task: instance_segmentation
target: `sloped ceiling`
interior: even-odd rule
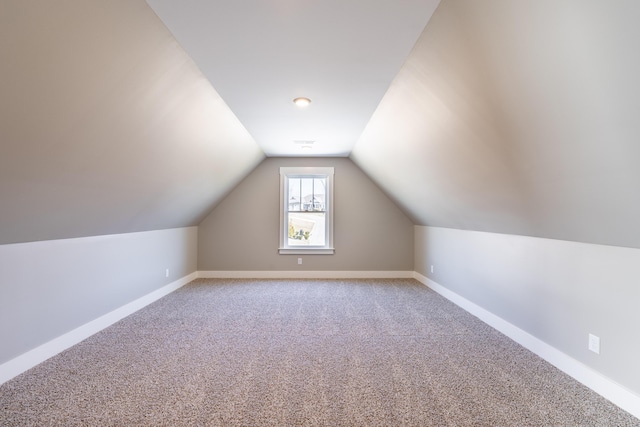
[[[640,248],[640,142],[640,48],[640,1],[532,0],[442,0],[354,146],[350,157],[411,216],[416,224],[517,234]],[[205,77],[144,0],[0,1],[0,244],[196,225],[265,155],[222,97]],[[240,67],[231,71],[257,79],[261,74]],[[289,50],[274,44],[271,49],[284,59]],[[340,70],[339,58],[322,69]],[[211,41],[236,49],[227,39]],[[358,33],[358,19],[353,19],[353,35]],[[424,23],[432,12],[425,8]],[[338,47],[345,38],[332,41]],[[381,33],[390,29],[380,24]]]
[[[146,0],[189,54],[268,156],[347,156],[437,6],[440,0],[321,0],[252,0],[230,1],[192,0]],[[312,99],[311,105],[303,109],[295,107],[292,100],[298,96]]]
[[[443,0],[352,151],[351,158],[410,214],[416,224],[516,234],[640,248],[640,82],[640,2],[630,1],[535,0],[514,2],[507,0]]]
[[[264,158],[264,154],[204,76],[145,2],[125,0],[93,1],[0,1],[0,205],[0,244],[159,229],[197,225],[211,208]]]

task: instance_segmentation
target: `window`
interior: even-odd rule
[[[302,167],[298,168],[286,167],[280,167],[280,174],[280,241],[279,254],[333,254],[333,183],[334,167]]]

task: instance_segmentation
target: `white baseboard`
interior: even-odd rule
[[[190,274],[104,315],[42,345],[0,365],[0,385],[9,380],[104,329],[125,317],[135,312],[183,286],[196,278],[412,278],[414,273],[410,271],[198,271]]]
[[[414,278],[468,312],[494,328],[516,342],[534,353],[613,403],[636,417],[640,419],[640,396],[569,356],[548,344],[470,301],[423,275],[414,271]]]
[[[77,328],[9,361],[0,365],[0,385],[5,382],[72,346],[183,286],[196,278],[312,278],[328,279],[351,278],[414,278],[534,353],[634,416],[640,418],[640,396],[622,386],[544,342],[423,275],[412,271],[198,271],[184,277]]]
[[[301,271],[293,270],[291,271],[198,271],[198,278],[244,278],[267,279],[329,279],[372,278],[413,278],[414,271]]]
[[[0,365],[0,385],[46,360],[54,356],[133,313],[163,297],[197,278],[197,272],[194,272],[165,286],[104,315],[46,343]]]

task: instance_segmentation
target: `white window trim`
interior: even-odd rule
[[[335,254],[335,249],[333,244],[334,214],[333,216],[334,193],[334,187],[333,183],[334,171],[334,167],[280,167],[280,235],[279,254]],[[285,231],[288,233],[288,224],[285,224],[286,214],[288,207],[286,194],[288,194],[287,179],[290,175],[291,177],[300,176],[319,176],[326,177],[327,181],[327,189],[328,195],[326,198],[326,234],[324,246],[289,246]]]

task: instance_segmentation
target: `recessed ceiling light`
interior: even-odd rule
[[[304,97],[298,97],[293,100],[294,104],[299,107],[303,108],[308,106],[311,102],[312,101],[308,98]]]

